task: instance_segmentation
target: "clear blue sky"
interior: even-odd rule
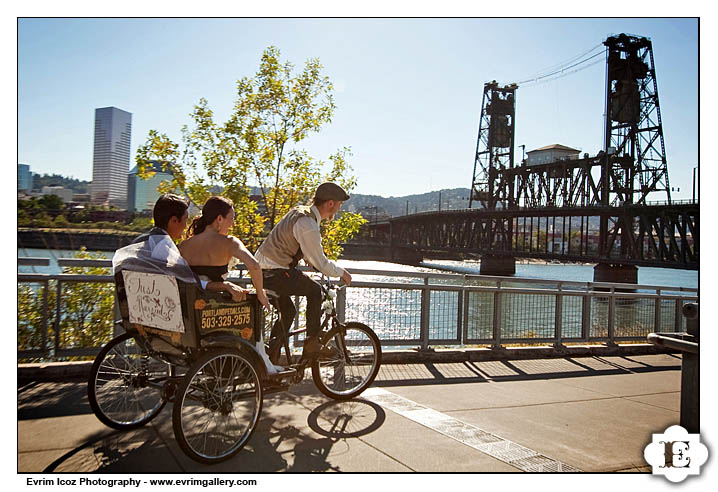
[[[673,198],[691,198],[693,167],[698,164],[698,20],[689,19],[434,19],[20,19],[18,25],[18,162],[29,164],[33,172],[67,174],[83,180],[91,180],[94,108],[114,106],[133,113],[132,156],[152,128],[178,139],[181,126],[190,123],[188,114],[201,97],[205,97],[220,123],[226,120],[233,104],[236,79],[256,73],[262,51],[271,44],[280,48],[283,57],[300,68],[307,58],[318,57],[336,88],[334,121],[304,145],[314,157],[324,159],[339,147],[350,146],[358,193],[400,196],[444,188],[470,187],[484,82],[494,79],[503,84],[518,81],[599,45],[609,35],[623,32],[650,37],[653,46],[671,186],[682,188]],[[550,82],[517,89],[516,142],[529,150],[556,142],[593,154],[602,148],[605,62],[601,62],[581,72]]]

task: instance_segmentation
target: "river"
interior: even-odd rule
[[[521,278],[543,279],[588,282],[593,281],[593,265],[587,264],[559,264],[519,263],[516,267],[516,277]],[[478,274],[480,265],[478,261],[459,261],[441,260],[425,261],[420,268],[404,265],[384,262],[339,260],[339,264],[345,267],[350,268],[408,272],[415,271],[427,272],[440,270],[470,274]],[[692,288],[698,288],[698,271],[647,267],[639,267],[638,274],[638,283],[644,285],[653,285]],[[37,257],[50,258],[50,266],[46,267],[30,266],[18,266],[18,273],[60,273],[61,269],[57,264],[57,258],[72,258],[76,252],[69,250],[57,250],[18,248],[18,257]],[[114,252],[98,252],[105,257],[111,259]]]

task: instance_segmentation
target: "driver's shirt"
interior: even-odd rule
[[[346,271],[334,262],[328,259],[324,253],[322,246],[320,228],[321,216],[316,206],[312,205],[310,209],[313,213],[314,217],[308,216],[304,216],[297,219],[292,229],[292,233],[295,239],[299,242],[304,259],[313,267],[325,275],[332,277],[342,277]],[[255,254],[255,258],[263,270],[272,269],[287,269],[289,265],[280,265],[271,259],[264,255],[258,250]],[[295,252],[288,252],[291,256]]]

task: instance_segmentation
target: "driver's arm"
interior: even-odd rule
[[[271,307],[263,287],[263,278],[262,271],[257,261],[252,254],[238,238],[234,237],[230,237],[231,241],[231,255],[242,261],[248,270],[254,286],[256,290],[258,299],[263,306],[268,309]]]
[[[299,243],[305,260],[321,273],[330,277],[340,277],[348,286],[351,282],[351,275],[346,271],[334,262],[328,259],[324,253],[321,241],[321,237],[319,228],[315,221],[310,218],[301,218],[296,222],[293,230],[295,237]]]

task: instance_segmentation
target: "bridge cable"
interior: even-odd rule
[[[526,78],[516,83],[519,85],[540,81],[543,79],[557,75],[564,76],[576,72],[577,70],[566,72],[568,70],[588,62],[594,58],[605,53],[603,49],[596,53],[590,54],[603,44],[600,44],[587,51],[570,59],[552,67],[538,72],[534,75]],[[591,64],[590,66],[598,62],[598,61]],[[553,80],[560,77],[555,77]]]
[[[569,72],[565,72],[563,71],[558,75],[551,78],[539,80],[537,79],[531,83],[525,84],[520,87],[524,88],[531,87],[559,79],[573,74],[591,67],[599,63],[603,63],[603,59],[599,59],[587,65],[582,66],[576,69]]]

